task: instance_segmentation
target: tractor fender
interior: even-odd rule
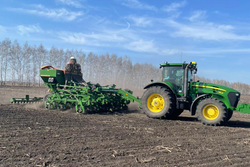
[[[177,98],[176,95],[172,88],[167,84],[163,82],[154,82],[152,83],[151,83],[144,87],[144,89],[147,89],[153,86],[160,86],[168,88],[174,96],[176,101]]]
[[[195,115],[196,113],[196,108],[197,104],[201,98],[202,99],[207,97],[211,97],[210,96],[209,94],[205,94],[201,95],[195,98],[195,99],[192,103],[190,108],[191,114],[191,115]]]

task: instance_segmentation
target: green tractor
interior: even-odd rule
[[[204,124],[209,125],[221,125],[227,122],[232,116],[234,110],[236,110],[245,113],[250,113],[250,104],[243,103],[237,107],[238,103],[240,99],[240,92],[228,87],[220,85],[209,83],[205,83],[197,81],[193,81],[193,74],[196,74],[197,70],[197,63],[193,62],[187,63],[166,63],[161,64],[159,68],[163,68],[162,73],[162,80],[158,82],[153,82],[145,87],[146,90],[143,95],[141,99],[141,104],[145,114],[149,117],[154,118],[166,118],[173,119],[177,117],[185,110],[189,110],[192,115],[198,114],[198,119]]]

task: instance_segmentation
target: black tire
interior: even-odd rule
[[[50,106],[51,105],[47,103],[48,97],[53,93],[50,92],[46,94],[43,99],[44,104],[46,109],[51,109]]]
[[[197,109],[198,118],[203,124],[208,125],[216,126],[217,125],[222,125],[227,122],[227,116],[228,116],[226,107],[224,103],[217,99],[213,98],[207,98],[205,99],[204,99],[198,104]],[[210,112],[212,113],[209,113]]]
[[[233,114],[233,111],[232,110],[228,110],[226,122],[230,120]]]
[[[149,88],[144,92],[144,93],[141,100],[143,110],[146,115],[151,118],[169,118],[174,115],[175,109],[175,100],[170,90],[164,87],[157,86],[153,86]]]
[[[43,101],[44,102],[46,102],[48,98],[48,96],[49,96],[53,93],[48,93],[44,96]]]

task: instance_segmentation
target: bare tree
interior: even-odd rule
[[[30,49],[31,55],[31,57],[33,69],[32,74],[33,72],[32,81],[33,86],[37,83],[38,73],[38,69],[41,67],[38,67],[38,55],[37,53],[38,51],[36,46],[34,46],[34,47]]]
[[[0,42],[0,81],[2,85],[3,77],[3,57],[4,59],[3,52],[3,44],[4,43]]]
[[[2,52],[1,57],[1,80],[5,82],[7,81],[7,72],[9,68],[9,60],[11,53],[11,42],[7,37],[6,39],[2,41],[1,46],[1,54]]]
[[[19,61],[21,56],[21,47],[20,47],[18,42],[15,40],[11,47],[10,62],[11,60],[11,74],[12,84],[15,84],[16,80],[16,73],[19,74],[20,61],[19,63]],[[17,75],[19,76],[21,75]],[[19,77],[18,79],[20,79]]]
[[[41,66],[45,65],[45,60],[47,52],[44,48],[42,44],[40,44],[37,50],[38,61],[37,62],[40,69],[41,67]],[[41,83],[41,78],[39,77],[38,76],[39,80],[38,78],[39,87]]]
[[[58,52],[59,56],[58,54],[58,68],[62,68],[60,69],[64,68],[63,65],[64,67],[63,62],[64,61],[62,61],[64,56],[64,52],[63,49],[60,49]]]
[[[31,81],[31,64],[32,66],[31,61],[31,48],[28,44],[27,41],[24,45],[23,50],[23,61],[21,61],[22,65],[22,73],[23,73],[22,75],[23,83],[26,82],[26,85],[30,85]]]

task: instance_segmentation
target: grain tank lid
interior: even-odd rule
[[[61,71],[65,71],[63,69],[59,69],[52,66],[46,65],[48,66],[43,66],[39,69],[53,69]]]

